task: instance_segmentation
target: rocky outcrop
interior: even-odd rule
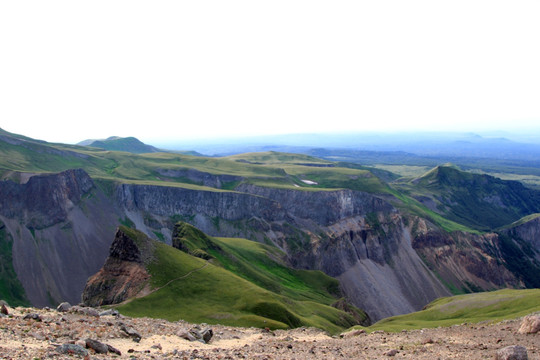
[[[112,239],[111,235],[121,217],[120,213],[113,203],[94,183],[84,170],[69,170],[61,173],[32,176],[23,185],[8,180],[0,182],[0,221],[4,224],[6,233],[13,239],[12,251],[13,267],[29,301],[36,306],[55,306],[62,301],[66,300],[72,303],[78,303],[86,280],[103,265]]]
[[[29,228],[42,229],[66,220],[69,211],[79,204],[83,196],[89,193],[94,186],[93,182],[86,172],[80,169],[75,169],[56,174],[49,174],[33,176],[25,184],[19,184],[10,180],[0,181],[0,214],[6,218],[17,219],[23,223]]]
[[[348,189],[331,191],[305,191],[281,189],[269,188],[246,184],[241,184],[236,190],[270,199],[278,203],[287,213],[291,217],[312,221],[319,225],[326,226],[333,224],[341,220],[359,215],[364,215],[375,212],[398,212],[390,204],[378,197],[364,192],[349,190]]]
[[[413,238],[413,247],[422,257],[431,270],[435,273],[451,288],[456,292],[487,291],[506,287],[515,288],[523,287],[523,284],[518,277],[510,271],[501,260],[498,235],[494,233],[480,235],[463,232],[448,233],[437,229],[429,229],[424,221],[417,219],[417,225],[420,229],[418,234]]]
[[[505,234],[515,239],[518,239],[522,241],[521,247],[527,247],[526,251],[530,253],[531,257],[535,258],[536,260],[540,262],[540,217],[536,217],[536,218],[519,225],[511,227],[501,231],[501,233]]]
[[[327,239],[321,239],[317,245],[304,255],[295,257],[296,265],[300,267],[317,268],[340,280],[342,291],[354,305],[366,311],[373,321],[377,321],[385,317],[420,310],[423,306],[436,298],[450,294],[447,288],[429,271],[411,245],[411,232],[398,214],[377,213],[366,217],[349,218],[325,228]]]
[[[133,297],[142,290],[150,278],[149,274],[145,267],[143,259],[151,256],[152,246],[149,241],[139,245],[136,242],[133,238],[135,236],[126,234],[126,229],[119,228],[116,233],[114,240],[110,248],[109,255],[103,267],[95,274],[89,278],[82,295],[82,302],[89,306],[100,306],[120,303],[128,299]],[[142,248],[145,253],[141,253]]]

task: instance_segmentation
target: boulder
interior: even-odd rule
[[[41,322],[42,320],[42,319],[39,314],[35,313],[31,313],[26,315],[22,318],[25,320],[31,319],[36,321]]]
[[[119,314],[118,310],[114,309],[110,309],[103,311],[99,313],[99,316],[118,316]]]
[[[362,329],[354,329],[349,331],[341,333],[340,336],[342,338],[346,338],[358,336],[366,333],[366,331]]]
[[[520,328],[519,327],[518,333],[527,334],[535,334],[539,332],[540,332],[540,315],[528,315],[530,316],[525,316],[522,321]]]
[[[1,306],[0,313],[4,315],[9,315],[9,312],[6,305],[2,304]]]
[[[90,339],[85,339],[86,347],[87,348],[93,349],[96,353],[101,354],[107,354],[109,350],[107,345],[104,344],[96,340]]]
[[[202,339],[204,343],[208,343],[211,339],[213,336],[213,330],[209,328],[205,329],[201,332]]]
[[[142,338],[142,337],[133,327],[129,327],[127,326],[123,323],[119,323],[120,329],[125,332],[128,336],[132,338],[132,340],[138,343]]]
[[[117,355],[121,356],[121,351],[108,344],[107,343],[108,351]]]
[[[59,304],[57,308],[57,311],[61,312],[65,312],[69,311],[72,307],[68,302],[64,302],[60,304]]]
[[[197,339],[193,334],[192,336],[191,332],[184,329],[181,330],[177,332],[177,336],[186,340],[191,341],[196,341]]]
[[[61,353],[59,354],[75,355],[86,356],[88,355],[88,351],[80,345],[67,343],[62,345],[61,345],[56,348],[56,352]]]
[[[9,307],[9,305],[6,301],[2,300],[0,300],[0,306],[4,306]]]
[[[497,351],[496,358],[494,359],[499,360],[528,360],[528,357],[526,348],[521,346],[513,345],[514,346],[509,346],[501,349]]]
[[[213,335],[213,330],[210,328],[205,328],[204,330],[200,330],[199,326],[195,326],[188,331],[183,329],[177,332],[177,336],[178,336],[189,341],[199,341],[203,343],[208,343],[212,339]]]

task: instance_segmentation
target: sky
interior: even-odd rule
[[[147,142],[294,133],[389,131],[476,131],[499,130],[540,131],[540,1],[459,0],[337,1],[254,0],[182,1],[40,1],[0,1],[0,129],[48,141],[74,143],[85,139],[118,136],[135,136]]]

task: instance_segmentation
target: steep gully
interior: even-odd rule
[[[289,254],[290,264],[298,268],[318,269],[340,280],[343,293],[357,306],[366,310],[373,320],[417,310],[433,299],[450,294],[448,284],[460,289],[469,284],[481,289],[522,286],[521,282],[495,259],[496,240],[488,250],[484,245],[487,238],[472,234],[444,235],[423,219],[405,216],[383,199],[363,192],[346,190],[313,192],[273,189],[241,184],[235,192],[199,191],[174,187],[126,184],[117,185],[113,196],[107,196],[83,170],[71,170],[59,174],[32,176],[24,185],[6,181],[0,183],[0,197],[5,200],[0,205],[0,218],[14,239],[13,251],[14,267],[32,305],[43,306],[65,300],[76,303],[88,278],[99,270],[106,258],[117,226],[122,219],[129,219],[137,228],[153,238],[160,236],[170,243],[174,219],[182,218],[213,236],[236,236],[273,243]],[[491,259],[491,269],[488,273],[478,264]],[[436,242],[437,236],[445,239]]]

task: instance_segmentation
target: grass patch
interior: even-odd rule
[[[438,299],[426,306],[425,310],[409,314],[386,318],[374,324],[367,329],[371,331],[380,330],[395,332],[406,330],[428,328],[435,328],[441,326],[450,326],[465,323],[477,323],[483,321],[499,321],[521,317],[534,312],[540,311],[540,289],[514,290],[507,289],[498,291],[461,295]]]
[[[123,314],[136,317],[146,316],[174,321],[182,319],[192,322],[218,323],[226,325],[268,327],[274,329],[301,326],[313,326],[325,329],[330,332],[337,333],[355,323],[354,317],[329,305],[330,300],[336,300],[324,288],[318,293],[310,289],[320,281],[330,289],[338,288],[334,280],[321,273],[309,274],[298,272],[298,277],[294,279],[294,270],[289,274],[291,278],[285,288],[290,289],[280,293],[271,291],[250,280],[250,276],[242,277],[229,270],[224,266],[218,266],[162,243],[154,242],[152,260],[147,268],[152,276],[151,287],[158,290],[145,297],[139,298],[118,307]],[[232,240],[222,239],[217,244],[226,248],[222,257],[246,256],[251,259],[259,258],[252,253],[258,253],[262,257],[268,249],[263,245],[249,244],[247,240]],[[280,272],[287,273],[285,266],[275,265],[279,270],[266,272],[255,267],[252,280],[266,276],[272,281],[279,283]],[[125,233],[132,237],[140,237],[142,233],[133,230]],[[232,247],[239,251],[224,255]],[[243,254],[237,249],[249,247]],[[297,288],[299,294],[292,296]]]

